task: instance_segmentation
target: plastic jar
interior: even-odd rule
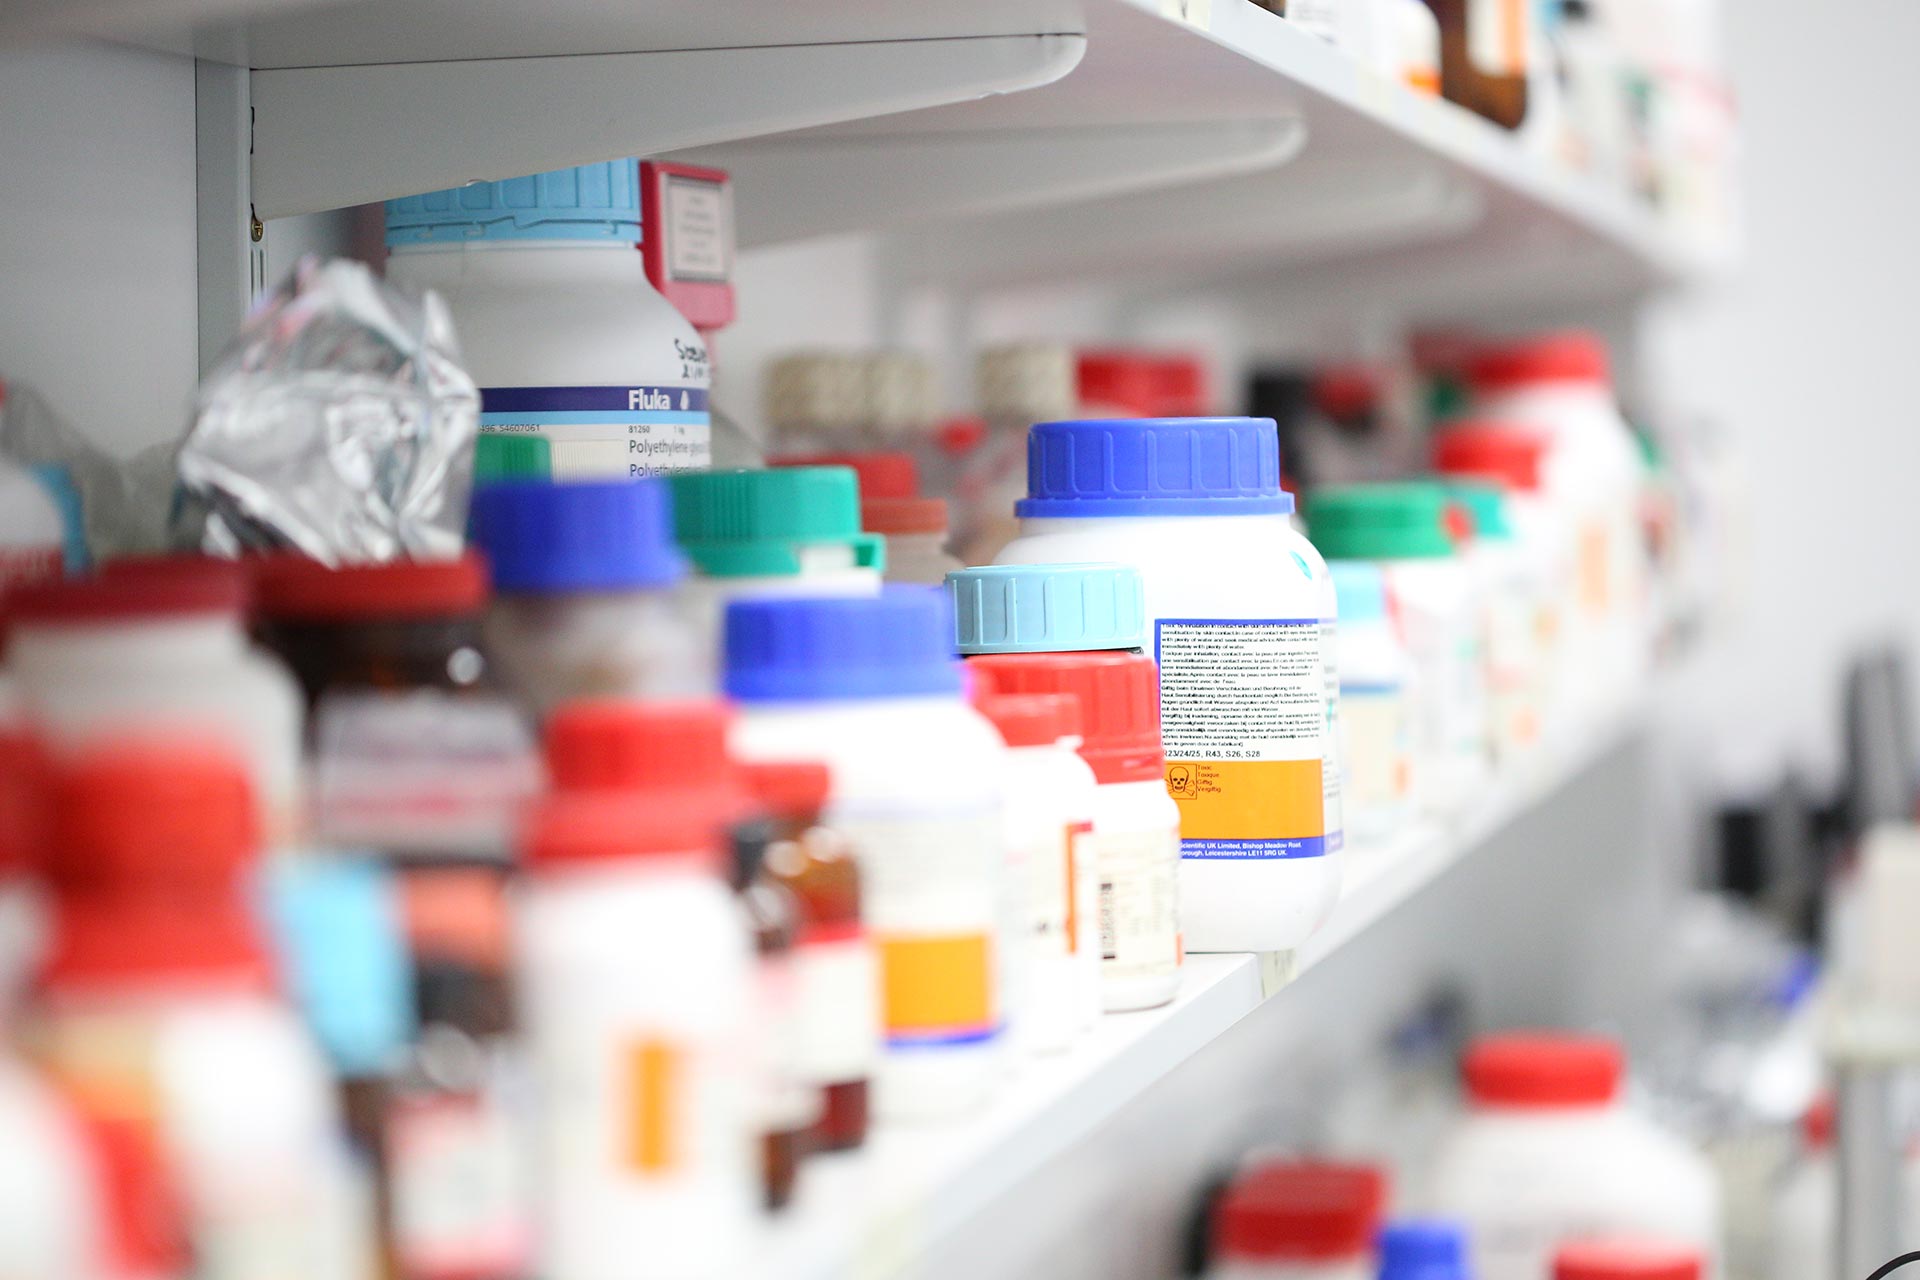
[[[997,955],[1002,907],[1004,749],[996,732],[962,698],[961,669],[951,655],[948,605],[940,593],[919,587],[888,586],[875,596],[741,600],[728,606],[724,689],[742,709],[733,744],[747,761],[822,760],[834,773],[827,819],[852,843],[863,882],[863,911],[880,959],[884,1048],[876,1080],[876,1110],[887,1119],[913,1120],[963,1112],[982,1102],[996,1076],[1003,1031]]]
[[[1376,1243],[1380,1261],[1376,1280],[1475,1280],[1468,1258],[1466,1233],[1457,1223],[1437,1219],[1394,1221],[1381,1230]]]
[[[1447,485],[1450,497],[1467,515],[1472,529],[1463,546],[1468,571],[1476,577],[1483,610],[1482,626],[1491,744],[1497,758],[1510,759],[1539,741],[1544,694],[1537,623],[1541,597],[1549,587],[1535,577],[1536,563],[1523,552],[1509,519],[1505,494],[1499,487],[1458,480]]]
[[[949,507],[945,500],[921,495],[918,467],[912,455],[903,451],[796,455],[770,460],[775,467],[816,466],[845,466],[854,470],[858,481],[862,529],[885,539],[886,581],[938,586],[948,573],[964,566],[949,550]]]
[[[764,762],[743,767],[748,787],[771,823],[773,838],[764,859],[764,871],[789,889],[800,906],[800,923],[795,956],[795,998],[800,1008],[798,1076],[821,1096],[822,1112],[807,1141],[810,1150],[847,1150],[863,1145],[867,1134],[869,1084],[881,1046],[876,954],[861,917],[861,882],[853,851],[843,836],[820,820],[831,793],[831,770],[813,762]]]
[[[276,995],[272,969],[245,881],[258,849],[259,825],[245,773],[235,759],[187,740],[157,738],[88,749],[55,776],[48,874],[56,895],[55,930],[41,975],[35,1042],[54,1079],[106,1126],[130,1126],[155,1152],[177,1193],[185,1239],[200,1275],[233,1280],[269,1275],[330,1280],[348,1233],[368,1248],[367,1223],[347,1217],[339,1114],[327,1070],[306,1029]]]
[[[1256,1165],[1238,1173],[1215,1204],[1211,1213],[1208,1280],[1374,1280],[1374,1238],[1386,1201],[1386,1176],[1372,1166],[1314,1163]]]
[[[1643,1237],[1607,1237],[1572,1242],[1561,1246],[1554,1255],[1551,1280],[1701,1280],[1706,1273],[1706,1259],[1700,1250],[1682,1243]],[[1795,1273],[1799,1277],[1816,1277],[1831,1266],[1831,1258],[1822,1258],[1813,1270]]]
[[[1099,984],[1099,954],[1093,946],[1099,907],[1098,886],[1090,868],[1076,865],[1081,843],[1092,830],[1098,805],[1098,783],[1089,766],[1077,754],[1082,732],[1080,706],[1071,695],[992,695],[976,703],[1007,744],[1007,841],[1023,852],[1009,862],[1026,870],[1028,891],[1018,897],[1026,913],[1014,935],[1014,946],[1026,945],[1024,1025],[1014,1028],[1023,1042],[1041,1052],[1060,1052],[1097,1019],[1102,1007]]]
[[[1647,659],[1646,577],[1647,557],[1641,523],[1644,459],[1615,402],[1606,347],[1593,335],[1570,331],[1487,350],[1469,364],[1474,419],[1546,433],[1551,442],[1543,478],[1546,495],[1575,514],[1575,628],[1591,637],[1590,657],[1572,658],[1586,674],[1583,684],[1600,704],[1638,677]]]
[[[1387,841],[1408,821],[1415,791],[1413,742],[1416,692],[1412,665],[1388,607],[1384,572],[1371,562],[1335,560],[1328,565],[1339,599],[1338,665],[1340,674],[1344,817],[1349,831],[1361,846]]]
[[[289,839],[298,827],[302,709],[297,691],[284,666],[250,647],[243,623],[247,595],[245,575],[236,564],[197,557],[156,557],[116,563],[95,577],[23,587],[8,601],[11,621],[7,660],[26,714],[54,747],[66,748],[155,727],[203,729],[226,743],[247,766],[272,844]]]
[[[1564,685],[1581,680],[1580,667],[1565,661],[1566,633],[1576,591],[1574,525],[1569,513],[1543,490],[1543,469],[1550,442],[1542,432],[1464,420],[1449,425],[1434,443],[1435,470],[1449,480],[1498,485],[1502,491],[1505,522],[1512,531],[1512,546],[1522,560],[1533,591],[1531,630],[1538,672],[1542,733],[1558,718],[1568,695]]]
[[[873,595],[880,589],[885,561],[885,539],[860,531],[857,480],[849,468],[825,467],[701,473],[677,477],[671,483],[675,536],[697,573],[685,586],[710,651],[718,651],[724,609],[731,600],[787,596]]]
[[[505,861],[521,805],[540,785],[532,733],[498,683],[481,629],[487,597],[486,569],[476,555],[456,559],[332,567],[294,555],[265,557],[254,563],[259,638],[289,664],[308,700],[312,819],[317,837],[328,846],[369,850],[400,861]]]
[[[1040,423],[1029,433],[1028,496],[1017,505],[1022,531],[998,556],[999,563],[1118,561],[1140,569],[1153,655],[1160,667],[1160,716],[1169,788],[1181,810],[1183,928],[1189,948],[1204,951],[1284,950],[1300,944],[1330,912],[1339,888],[1337,777],[1323,646],[1332,592],[1321,555],[1289,525],[1293,499],[1280,489],[1277,432],[1271,419],[1183,418]]]
[[[61,576],[65,563],[66,525],[61,510],[45,485],[28,469],[0,459],[0,595],[21,584]]]
[[[736,812],[736,797],[707,777],[688,777],[685,786],[637,794],[563,792],[540,806],[529,823],[523,851],[528,873],[518,904],[517,944],[539,1136],[535,1183],[543,1190],[538,1274],[600,1280],[643,1274],[694,1277],[737,1276],[754,1228],[758,1188],[752,1082],[747,1056],[754,962],[744,918],[722,875],[722,831]]]
[[[712,691],[712,647],[687,605],[672,589],[686,577],[686,563],[673,540],[670,494],[660,480],[552,484],[536,482],[501,483],[475,489],[470,526],[471,541],[486,555],[494,592],[484,631],[505,683],[540,716],[567,699],[605,696],[647,698],[688,697]]]
[[[1140,575],[1132,567],[1114,564],[1036,564],[974,567],[948,574],[947,588],[954,607],[956,649],[969,657],[998,653],[1040,653],[1109,650],[1138,654],[1145,631]],[[1068,905],[1066,936],[1079,977],[1079,994],[1073,998],[1088,1025],[1104,1007],[1102,971],[1104,951],[1099,926],[1101,904],[1095,845],[1088,828],[1072,835],[1064,852],[1072,878],[1073,904]],[[1036,902],[1036,925],[1044,931],[1053,915],[1054,891],[1042,891]],[[1070,694],[1069,725],[1082,726],[1084,721],[1077,694]],[[1041,875],[1053,860],[1044,857],[1029,863]],[[1083,728],[1070,729],[1078,747]]]
[[[1480,603],[1474,580],[1457,554],[1449,523],[1450,503],[1442,485],[1400,482],[1315,490],[1308,507],[1309,524],[1319,544],[1335,560],[1366,560],[1378,564],[1418,682],[1414,770],[1418,796],[1428,811],[1447,812],[1460,807],[1486,778],[1489,768],[1488,718]]]
[[[1160,750],[1154,666],[1145,656],[1119,650],[1073,653],[989,654],[970,660],[999,693],[1072,695],[1081,707],[1083,735],[1078,752],[1096,777],[1092,830],[1081,837],[1074,862],[1097,873],[1102,1008],[1112,1013],[1166,1005],[1178,994],[1182,953],[1179,809],[1168,795]]]
[[[453,316],[465,362],[481,392],[480,432],[542,435],[552,443],[552,472],[558,477],[634,477],[706,467],[713,457],[708,402],[710,375],[707,348],[695,329],[650,286],[637,247],[642,237],[637,167],[633,160],[614,160],[386,202],[387,278],[440,294]]]
[[[1535,1280],[1547,1271],[1557,1244],[1570,1238],[1630,1232],[1668,1237],[1712,1254],[1718,1250],[1718,1198],[1712,1170],[1703,1157],[1620,1103],[1623,1064],[1619,1047],[1605,1039],[1548,1033],[1517,1033],[1483,1038],[1469,1047],[1463,1065],[1470,1109],[1443,1142],[1433,1169],[1432,1201],[1438,1211],[1465,1224],[1471,1235],[1479,1280]]]
[[[755,1116],[760,1136],[762,1180],[767,1208],[780,1208],[791,1198],[804,1136],[820,1117],[819,1095],[801,1079],[797,1064],[800,1007],[794,995],[794,954],[799,906],[779,883],[761,878],[759,871],[772,836],[765,823],[747,817],[748,796],[726,746],[732,714],[718,699],[649,704],[610,700],[580,700],[559,707],[547,722],[544,746],[552,786],[561,793],[600,793],[649,798],[687,787],[712,791],[718,803],[730,809],[728,883],[738,897],[752,933],[756,956],[751,1020],[756,1032],[751,1052]]]

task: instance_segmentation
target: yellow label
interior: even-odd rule
[[[1582,602],[1588,613],[1603,614],[1611,607],[1609,540],[1605,524],[1595,520],[1582,526],[1578,542],[1578,570]]]
[[[877,939],[882,975],[884,1028],[889,1038],[968,1040],[990,1035],[997,1021],[991,938],[983,932],[947,935],[882,935]]]
[[[669,1172],[681,1162],[676,1117],[683,1093],[684,1057],[671,1042],[648,1038],[629,1045],[623,1065],[624,1089],[629,1103],[624,1141],[625,1158],[631,1168],[651,1176]]]
[[[1324,844],[1322,763],[1321,759],[1246,761],[1168,761],[1165,775],[1169,793],[1180,807],[1182,841],[1223,841],[1252,846],[1237,852],[1266,856],[1302,856],[1320,852]],[[1301,845],[1297,850],[1274,846]]]

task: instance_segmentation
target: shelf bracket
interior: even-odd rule
[[[737,236],[743,248],[850,230],[889,229],[924,221],[998,213],[1109,196],[1275,168],[1293,159],[1306,144],[1306,124],[1297,117],[1204,124],[1063,127],[1010,131],[772,137],[694,152],[684,158],[729,170],[738,189]]]
[[[1073,71],[1086,50],[1083,34],[1041,34],[255,70],[250,75],[254,122],[251,201],[263,219],[305,213],[624,156],[642,156],[1020,91],[1053,82]]]

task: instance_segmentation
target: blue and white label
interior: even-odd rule
[[[653,385],[482,388],[480,432],[538,435],[550,440],[555,478],[643,477],[706,469],[711,466],[711,434],[707,390],[700,387]]]

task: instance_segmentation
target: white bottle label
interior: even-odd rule
[[[674,340],[689,385],[530,387],[482,388],[481,433],[541,435],[551,442],[554,474],[557,478],[603,477],[642,477],[705,469],[711,465],[711,433],[706,386],[707,372],[706,348]]]
[[[1287,20],[1316,36],[1336,44],[1340,44],[1342,31],[1341,0],[1287,0],[1284,13]],[[1348,4],[1364,2],[1362,0],[1344,0]]]
[[[1318,857],[1329,851],[1324,737],[1328,718],[1326,675],[1321,653],[1321,619],[1163,619],[1156,622],[1155,655],[1160,667],[1160,696],[1167,788],[1181,809],[1181,854],[1187,858],[1246,859]]]
[[[1103,980],[1162,978],[1176,974],[1183,956],[1178,920],[1178,832],[1149,830],[1095,831],[1082,835],[1078,851],[1098,876],[1097,921]]]
[[[725,283],[731,278],[733,245],[731,189],[725,184],[674,174],[665,179],[664,196],[667,271],[670,279],[708,283]]]
[[[762,1127],[771,1134],[807,1129],[820,1118],[820,1094],[801,1072],[803,1010],[799,997],[799,965],[797,949],[760,957],[756,973],[756,1000],[759,1025],[763,1028],[764,1084]]]
[[[521,805],[539,790],[542,777],[531,737],[518,712],[503,699],[433,690],[398,693],[341,692],[324,695],[316,710],[312,797],[316,833],[325,844],[417,855],[508,856]]]
[[[513,1122],[498,1097],[485,1090],[471,1095],[427,1095],[399,1100],[389,1116],[388,1154],[392,1183],[394,1240],[404,1273],[419,1280],[461,1280],[468,1276],[513,1274],[526,1266],[531,1255],[531,1224],[527,1217],[528,1189],[522,1185],[520,1150]]]
[[[1531,11],[1534,0],[1467,0],[1468,51],[1470,60],[1481,73],[1493,76],[1515,76],[1524,74],[1527,70],[1532,18]]]
[[[1063,823],[1058,827],[1029,833],[1022,852],[1015,860],[1024,865],[1029,881],[1027,928],[1037,960],[1065,960],[1072,952],[1071,930],[1073,906],[1071,850],[1071,827]]]
[[[1002,814],[992,807],[975,810],[902,814],[850,808],[834,812],[832,819],[855,850],[865,878],[863,908],[879,956],[882,1024],[889,1049],[913,1050],[984,1043],[1002,1031],[1001,977],[996,949],[1004,904],[996,891],[1003,870]]]
[[[872,1074],[880,1041],[877,958],[870,939],[859,927],[803,930],[794,957],[800,1030],[796,1061],[800,1077],[812,1085],[823,1086],[866,1080]]]
[[[1326,711],[1322,734],[1323,819],[1326,852],[1338,852],[1345,846],[1342,801],[1342,772],[1339,757],[1342,742],[1340,686],[1338,668],[1337,620],[1327,617],[1320,624],[1320,650],[1322,666],[1322,683]]]
[[[1345,744],[1346,792],[1355,814],[1375,818],[1397,812],[1410,798],[1412,773],[1406,688],[1400,683],[1350,684],[1342,689],[1342,722]]]

